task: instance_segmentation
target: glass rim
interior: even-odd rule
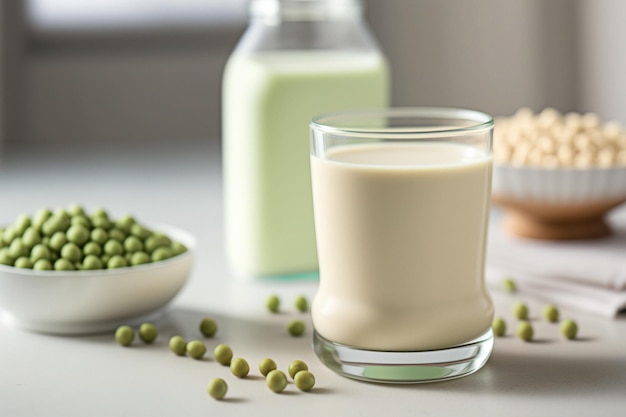
[[[357,109],[320,114],[312,118],[309,124],[311,130],[323,133],[360,138],[378,138],[382,136],[386,138],[401,138],[446,137],[470,133],[478,134],[492,129],[494,125],[494,117],[479,111],[459,108],[437,107],[393,107],[389,108],[369,109]],[[463,121],[468,123],[461,126],[456,126],[442,123],[438,125],[434,123],[421,125],[417,123],[407,123],[403,126],[383,127],[367,127],[359,126],[358,121],[363,122],[374,117],[382,117],[388,120],[397,119],[404,119],[416,122],[420,120],[436,119],[442,121]],[[344,125],[337,123],[343,121]],[[353,123],[344,123],[348,121]]]

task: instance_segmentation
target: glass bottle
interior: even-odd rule
[[[363,6],[361,0],[251,0],[249,25],[226,64],[223,80],[223,154],[225,243],[228,262],[235,275],[251,277],[295,277],[317,273],[318,267],[314,229],[309,152],[308,123],[314,115],[351,108],[387,107],[389,98],[388,65],[371,34],[363,16]]]

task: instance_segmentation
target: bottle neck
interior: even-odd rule
[[[274,23],[284,21],[305,21],[328,20],[361,19],[363,15],[363,4],[361,0],[252,0],[250,4],[250,18],[254,21],[265,21],[270,23]]]

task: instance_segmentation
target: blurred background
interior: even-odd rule
[[[220,143],[220,85],[224,63],[247,23],[247,0],[2,0],[0,7],[1,86],[0,91],[0,144],[6,157],[13,149],[47,146],[119,145]],[[440,105],[466,107],[506,116],[523,105],[538,111],[549,105],[561,111],[596,111],[603,120],[616,119],[626,124],[626,25],[626,2],[619,0],[369,0],[367,14],[369,22],[391,64],[393,105]]]

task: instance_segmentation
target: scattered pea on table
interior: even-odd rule
[[[314,387],[315,383],[315,378],[313,374],[307,370],[304,370],[299,372],[295,375],[294,382],[297,388],[302,391],[310,391]]]
[[[277,365],[275,361],[273,359],[269,358],[265,358],[260,362],[258,367],[260,372],[263,376],[267,376],[269,372],[270,372],[277,369]]]
[[[220,344],[215,347],[214,352],[214,359],[219,363],[225,366],[229,366],[231,362],[233,355],[232,349],[228,345],[224,344]]]
[[[206,347],[204,343],[200,341],[196,340],[192,340],[186,344],[186,350],[188,355],[197,360],[199,360],[203,358],[206,352]]]
[[[282,371],[276,369],[269,372],[266,377],[266,384],[269,389],[275,393],[279,393],[283,391],[286,387],[288,383],[287,379],[285,375]]]
[[[171,351],[175,354],[179,356],[183,356],[185,355],[187,350],[186,348],[187,344],[184,338],[180,336],[173,336],[169,341],[169,347]]]
[[[280,299],[275,295],[271,295],[267,300],[266,302],[266,306],[269,311],[273,313],[277,313],[279,311],[280,303]]]
[[[293,379],[298,372],[309,369],[307,364],[304,361],[300,360],[296,360],[292,362],[291,362],[288,368],[288,372],[292,379]]]
[[[199,328],[201,333],[206,337],[213,337],[217,331],[218,327],[217,323],[214,319],[210,318],[204,318],[200,323]]]
[[[289,334],[295,337],[299,337],[300,336],[304,333],[305,329],[305,324],[300,320],[292,320],[288,325],[288,330]]]
[[[228,385],[223,379],[219,378],[214,378],[208,383],[207,387],[207,391],[209,395],[213,398],[217,400],[222,400],[226,394],[228,390]]]
[[[156,339],[158,335],[158,329],[154,324],[150,323],[142,323],[139,328],[138,334],[140,338],[144,343],[149,344],[153,343]]]
[[[126,325],[122,325],[117,328],[115,334],[115,338],[116,342],[122,346],[127,347],[131,345],[133,341],[135,336],[134,331],[130,326]]]
[[[245,359],[241,358],[233,358],[230,364],[231,373],[235,376],[239,378],[243,378],[247,376],[249,372],[249,364]]]

